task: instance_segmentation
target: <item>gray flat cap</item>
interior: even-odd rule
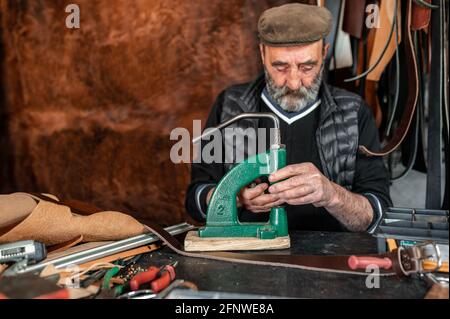
[[[258,30],[261,43],[271,46],[292,46],[310,43],[317,41],[327,36],[331,29],[332,23],[332,15],[329,10],[324,7],[296,3],[293,3],[271,8],[265,11],[261,16],[258,23]]]

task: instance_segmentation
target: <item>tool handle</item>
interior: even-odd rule
[[[349,267],[354,270],[359,269],[365,269],[370,265],[375,265],[381,268],[386,269],[390,269],[392,266],[392,262],[389,258],[385,257],[384,258],[372,257],[359,257],[352,255],[354,256],[349,257],[348,262]]]
[[[151,289],[156,293],[157,293],[169,286],[170,283],[174,280],[176,275],[175,272],[174,267],[173,267],[169,265],[163,269],[159,278],[155,280],[151,283]]]
[[[138,290],[140,285],[151,281],[156,278],[160,270],[160,268],[151,266],[147,271],[139,273],[133,277],[130,281],[130,287],[131,291],[135,291]]]
[[[57,291],[42,295],[36,297],[33,299],[70,299],[70,294],[68,289],[64,288]]]

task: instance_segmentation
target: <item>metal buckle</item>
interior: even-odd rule
[[[400,246],[397,250],[400,268],[405,275],[408,276],[411,274],[416,273],[422,274],[436,272],[442,266],[442,262],[441,253],[439,248],[434,241],[427,241],[407,248]],[[432,270],[425,270],[423,266],[422,261],[428,259],[432,257],[436,259],[436,267]],[[427,253],[427,247],[431,247],[432,251]]]

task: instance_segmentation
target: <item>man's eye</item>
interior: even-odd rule
[[[306,66],[308,67],[303,67],[302,70],[304,72],[309,72],[314,69],[313,68],[312,66]]]
[[[285,67],[276,67],[277,71],[282,72],[284,72],[288,69]]]

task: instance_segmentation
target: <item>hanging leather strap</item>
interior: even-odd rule
[[[382,0],[380,4],[379,23],[379,28],[376,29],[374,43],[370,56],[369,63],[370,66],[374,65],[378,57],[381,53],[386,43],[388,42],[388,46],[382,55],[381,59],[375,68],[371,72],[367,74],[367,80],[378,82],[380,79],[381,75],[392,58],[396,50],[398,45],[401,41],[401,13],[400,6],[401,1],[397,1],[397,15],[394,16],[396,2],[391,0]],[[398,33],[397,39],[392,34],[389,38],[389,31],[394,23]],[[398,21],[394,22],[395,18]]]
[[[364,23],[366,4],[366,0],[346,0],[345,3],[343,22],[342,30],[352,36],[358,39],[361,39],[363,34]]]
[[[444,78],[443,77],[444,57],[443,28],[443,13],[444,5],[442,0],[434,0],[432,3],[441,7],[432,11],[431,32],[431,40],[432,44],[431,59],[430,81],[429,90],[429,110],[428,133],[427,170],[426,202],[425,207],[431,209],[441,209],[442,199],[441,193],[442,147],[442,107],[444,94],[443,89]]]
[[[411,29],[415,31],[424,29],[428,28],[429,22],[430,24],[431,14],[431,9],[415,4],[412,9],[412,20]],[[430,4],[432,0],[423,0]]]
[[[450,176],[449,169],[449,163],[448,154],[450,153],[449,142],[449,100],[450,96],[449,77],[449,60],[448,31],[450,27],[450,20],[448,16],[448,2],[444,2],[443,4],[445,7],[443,8],[444,20],[443,24],[445,49],[443,71],[444,69],[444,102],[442,106],[443,108],[443,117],[444,131],[443,135],[444,147],[444,154],[447,154],[445,161],[445,184],[444,197],[443,202],[442,209],[447,210],[449,209],[449,198],[450,194],[449,183]]]
[[[364,145],[359,146],[359,151],[368,156],[385,156],[389,154],[399,147],[399,146],[403,141],[409,130],[416,108],[418,97],[419,80],[417,70],[417,64],[411,32],[412,6],[413,5],[412,0],[409,0],[407,4],[405,30],[405,39],[404,43],[406,48],[405,53],[408,70],[408,98],[399,125],[395,131],[393,136],[379,152],[375,152],[368,149]]]

